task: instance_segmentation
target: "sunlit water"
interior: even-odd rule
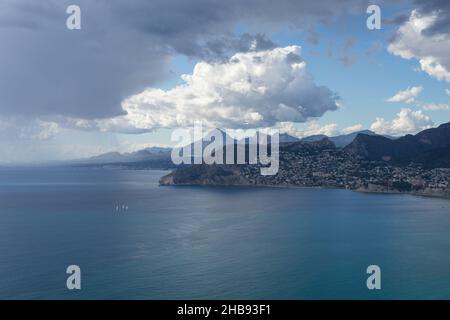
[[[220,187],[159,187],[158,178],[168,172],[70,168],[0,169],[0,299],[95,299],[332,299],[450,298],[450,200],[425,198],[403,195],[362,194],[345,190]],[[66,287],[66,267],[73,264],[80,265],[82,272],[82,290],[70,292]],[[373,264],[381,266],[382,290],[369,291],[366,286],[366,267]]]

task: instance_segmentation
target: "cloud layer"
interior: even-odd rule
[[[376,118],[376,121],[371,125],[370,129],[375,132],[379,134],[384,134],[398,136],[406,134],[411,134],[429,128],[433,126],[433,121],[426,115],[420,110],[414,111],[408,108],[403,108],[392,121],[387,121],[383,118]]]
[[[387,49],[392,53],[406,59],[417,59],[420,64],[421,70],[438,79],[450,82],[450,56],[449,52],[450,44],[450,36],[448,28],[444,26],[436,27],[444,21],[440,16],[448,14],[444,11],[434,11],[422,13],[418,10],[414,10],[407,21],[399,28],[394,38]]]
[[[217,63],[200,62],[196,65],[192,74],[181,76],[185,83],[167,91],[159,89],[150,88],[136,95],[130,97],[122,103],[127,115],[105,123],[106,128],[121,130],[132,127],[138,130],[151,130],[157,128],[173,128],[192,125],[196,121],[202,121],[205,126],[230,128],[267,127],[282,121],[303,122],[312,117],[320,117],[327,111],[337,109],[336,101],[337,97],[331,90],[323,86],[317,86],[306,69],[306,62],[300,57],[300,46],[289,46],[269,50],[234,54],[228,61]]]
[[[418,86],[414,86],[412,87],[408,87],[407,89],[400,91],[393,96],[386,100],[389,102],[404,102],[409,104],[415,102],[416,97],[422,92],[423,88],[424,87]]]

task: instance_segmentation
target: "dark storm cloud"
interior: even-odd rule
[[[66,27],[66,9],[70,2],[65,1],[14,1],[2,2],[0,10],[0,38],[3,46],[0,52],[0,113],[5,114],[20,114],[31,115],[62,114],[70,116],[89,118],[114,116],[123,113],[120,104],[122,99],[161,78],[164,74],[164,65],[167,58],[166,49],[128,28],[123,28],[100,2],[96,4],[92,1],[79,1],[82,11],[82,30],[69,31]]]
[[[278,45],[275,43],[264,34],[253,34],[245,33],[239,36],[226,36],[211,39],[201,45],[201,49],[194,55],[205,61],[225,60],[237,52],[244,52],[268,50],[275,48]]]
[[[431,14],[433,13],[437,14],[437,19],[433,24],[423,31],[424,35],[446,34],[450,34],[450,1],[446,0],[436,0],[422,1],[416,0],[415,3],[418,7],[419,12],[423,14]]]
[[[351,0],[338,2],[321,0],[311,1],[285,0],[276,1],[268,0],[231,1],[199,0],[195,1],[175,0],[135,0],[131,1],[107,0],[92,1],[88,0],[48,0],[44,1],[22,0],[3,0],[0,4],[0,115],[24,115],[28,116],[61,115],[90,119],[115,116],[123,113],[121,102],[124,98],[147,87],[156,85],[166,76],[170,55],[181,54],[196,58],[207,59],[222,58],[236,51],[259,50],[275,46],[271,40],[262,34],[237,36],[236,27],[245,26],[266,32],[287,25],[308,30],[318,23],[326,23],[342,12],[360,12],[364,14],[368,0]],[[82,29],[73,31],[66,30],[66,7],[71,4],[80,5],[82,12]]]
[[[403,13],[396,15],[392,17],[384,18],[382,20],[382,24],[397,25],[397,26],[402,24],[407,21],[408,21],[410,15],[409,11],[408,13]]]

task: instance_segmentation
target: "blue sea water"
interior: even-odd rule
[[[227,187],[161,187],[157,181],[166,171],[142,171],[76,168],[2,168],[0,172],[0,299],[328,299],[450,299],[450,201],[406,195],[366,194],[334,189],[299,189]],[[66,289],[66,267],[73,264],[80,265],[82,274],[81,291]],[[381,266],[381,290],[368,290],[366,286],[366,267],[373,264]]]

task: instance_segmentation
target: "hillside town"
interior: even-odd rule
[[[450,169],[444,168],[425,169],[421,165],[411,164],[404,166],[394,166],[382,161],[368,161],[349,154],[339,149],[329,148],[310,153],[300,152],[294,152],[287,150],[280,150],[280,166],[278,174],[271,176],[261,176],[255,166],[246,165],[241,168],[241,173],[250,185],[294,186],[303,187],[332,187],[371,192],[408,192],[427,195],[450,196]]]

